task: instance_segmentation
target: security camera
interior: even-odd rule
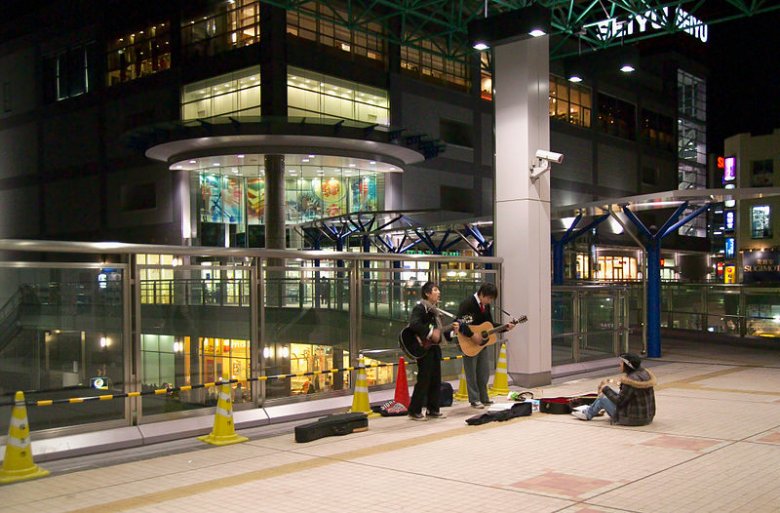
[[[558,153],[541,149],[536,151],[536,158],[546,160],[558,164],[562,164],[565,155]]]
[[[565,155],[547,150],[538,149],[535,155],[536,159],[536,163],[531,165],[530,170],[530,177],[532,180],[536,180],[546,172],[550,170],[551,163],[562,164]]]

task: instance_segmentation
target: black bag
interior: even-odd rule
[[[295,440],[299,443],[308,442],[329,436],[340,436],[355,432],[366,431],[368,428],[368,419],[366,413],[356,412],[354,413],[340,414],[332,415],[319,419],[315,422],[298,426],[295,427]]]
[[[447,407],[452,406],[453,402],[453,397],[454,393],[452,385],[448,382],[442,382],[440,386],[439,407]]]

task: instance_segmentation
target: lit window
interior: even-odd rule
[[[751,235],[753,239],[757,239],[772,238],[771,213],[769,205],[751,206]]]

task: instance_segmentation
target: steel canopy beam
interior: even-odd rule
[[[345,0],[339,6],[332,2],[322,3],[323,9],[312,11],[313,2],[300,0],[264,0],[265,3],[337,25],[359,33],[374,34],[376,25],[383,27],[379,37],[391,43],[426,50],[425,42],[431,43],[447,58],[463,60],[474,51],[467,45],[467,27],[469,22],[484,15],[485,4],[489,15],[519,9],[535,4],[550,10],[552,27],[551,58],[556,59],[570,55],[590,52],[695,29],[703,24],[712,25],[747,17],[752,17],[780,10],[780,3],[768,0],[556,0],[397,0]],[[630,27],[632,21],[646,26],[652,24],[653,31],[639,31]]]

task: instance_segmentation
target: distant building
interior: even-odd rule
[[[372,21],[355,28],[344,25],[346,2],[309,2],[289,11],[253,0],[174,2],[114,0],[102,2],[37,2],[0,22],[0,147],[1,237],[257,247],[264,245],[266,174],[269,156],[282,174],[288,247],[307,245],[291,228],[304,222],[360,211],[439,208],[444,219],[473,219],[493,216],[492,75],[488,53],[464,53],[433,34],[426,39],[404,38],[400,26]],[[706,69],[694,58],[649,43],[641,48],[633,73],[620,73],[608,56],[595,53],[580,83],[571,82],[566,61],[550,63],[551,148],[567,157],[551,176],[553,206],[705,185]],[[628,237],[602,227],[597,235],[582,238],[567,254],[567,278],[636,279],[641,275],[641,253]],[[673,279],[685,273],[682,254],[693,255],[692,276],[703,276],[708,248],[703,218],[664,244],[669,263],[664,277]],[[420,155],[419,161],[340,143],[339,138],[362,139],[388,142],[401,141]],[[198,137],[198,145],[172,145],[184,137]],[[700,52],[702,44],[681,33],[688,46]],[[221,140],[232,129],[249,139]]]
[[[780,282],[780,197],[774,196],[760,199],[740,200],[724,206],[723,215],[724,257],[725,263],[736,265],[736,281],[744,283]],[[723,184],[727,187],[731,185],[737,188],[756,187],[772,187],[780,185],[780,181],[775,170],[780,168],[780,129],[775,129],[773,133],[764,135],[738,134],[725,140]]]

